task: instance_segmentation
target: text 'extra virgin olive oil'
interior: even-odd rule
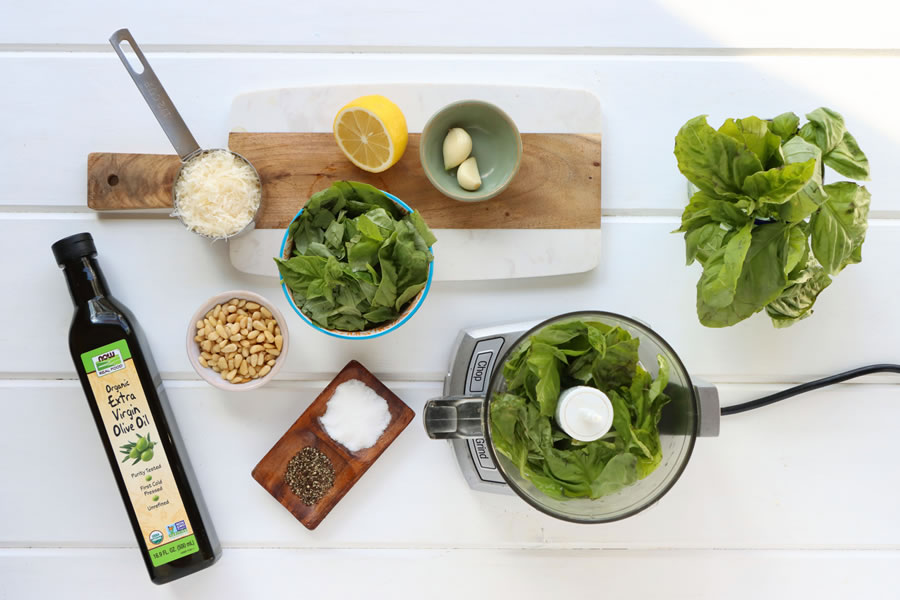
[[[51,247],[57,262],[64,272],[75,308],[69,335],[70,351],[151,579],[154,583],[162,584],[211,566],[219,557],[221,550],[188,460],[157,371],[144,339],[132,314],[109,295],[107,284],[96,259],[97,252],[90,233],[80,233],[58,241]]]

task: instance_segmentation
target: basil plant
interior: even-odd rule
[[[827,108],[819,108],[805,116],[809,120],[801,126],[799,117],[790,111],[767,121],[754,117],[727,119],[717,131],[707,124],[705,115],[691,119],[677,133],[674,152],[680,170],[696,189],[684,211],[679,231],[684,233],[688,266],[697,260],[704,269],[697,286],[697,311],[700,322],[707,327],[729,327],[764,309],[776,327],[786,327],[811,315],[817,297],[847,265],[861,262],[870,201],[866,188],[850,180],[824,184],[824,165],[852,180],[868,180],[869,162],[839,114]]]

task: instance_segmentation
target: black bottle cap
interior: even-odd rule
[[[96,255],[97,251],[91,234],[87,232],[83,232],[66,237],[54,243],[51,247],[52,251],[59,266],[63,266],[67,263],[79,260],[82,258]]]

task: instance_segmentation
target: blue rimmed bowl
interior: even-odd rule
[[[384,335],[398,328],[409,320],[417,311],[424,301],[430,289],[433,280],[434,268],[434,260],[429,265],[428,275],[425,287],[411,300],[396,320],[362,331],[347,331],[327,329],[313,322],[296,304],[290,289],[282,280],[281,286],[284,294],[295,313],[309,325],[315,329],[331,336],[347,339],[370,339]],[[285,260],[291,257],[293,242],[289,235],[290,225],[285,230],[279,254]],[[413,212],[412,208],[393,194],[380,190],[388,198],[408,213]],[[305,205],[294,217],[291,221],[292,224],[302,213],[305,209]],[[428,249],[433,254],[434,250]]]

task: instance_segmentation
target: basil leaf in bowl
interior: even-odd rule
[[[416,297],[420,301],[431,275],[433,256],[430,248],[437,240],[418,212],[409,210],[375,187],[358,182],[342,181],[313,195],[288,228],[283,257],[275,258],[283,282],[290,291],[290,298],[300,312],[316,326],[327,331],[346,332],[362,332],[392,324],[408,312]]]

